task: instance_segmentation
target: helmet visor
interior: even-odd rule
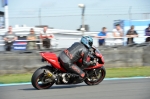
[[[92,46],[93,44],[93,42],[89,42],[89,45]]]

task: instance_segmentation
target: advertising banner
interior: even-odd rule
[[[15,41],[13,44],[13,50],[26,50],[27,46],[27,41]],[[26,36],[22,36],[24,37],[18,37],[18,40],[26,40]]]

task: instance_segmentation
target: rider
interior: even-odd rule
[[[75,77],[79,77],[79,79],[82,79],[86,77],[86,74],[75,64],[73,63],[75,63],[82,58],[82,63],[84,67],[93,66],[97,64],[94,62],[87,62],[87,58],[89,51],[90,47],[91,48],[93,44],[93,39],[89,36],[84,36],[82,37],[80,42],[75,42],[72,46],[65,50],[61,52],[59,56],[59,60],[61,64],[68,72],[73,73],[72,76]],[[63,81],[66,81],[67,82],[65,78],[66,77],[63,77]]]

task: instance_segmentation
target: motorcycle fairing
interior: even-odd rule
[[[42,57],[48,61],[51,65],[60,70],[64,72],[66,72],[66,70],[62,67],[61,67],[59,63],[58,58],[55,53],[49,52],[43,52],[41,53],[40,53]]]

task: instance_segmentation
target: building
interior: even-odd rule
[[[4,12],[0,11],[0,28],[4,28]]]

